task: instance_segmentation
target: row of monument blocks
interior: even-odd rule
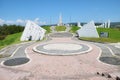
[[[110,28],[110,20],[108,20],[108,21],[98,26],[94,26],[96,27],[99,28],[97,27],[104,28]],[[79,21],[77,24],[78,27],[82,27]]]
[[[42,40],[44,38],[46,30],[41,27],[35,23],[31,21],[28,21],[26,24],[25,28],[22,35],[20,40],[22,41],[35,40]],[[77,29],[77,33],[79,37],[92,37],[99,38],[98,31],[97,33],[96,27],[94,21],[92,21],[82,26],[79,24],[81,23],[78,23],[78,27],[81,27],[78,31]],[[110,26],[110,21],[106,24],[109,26]],[[102,25],[104,24],[100,25],[100,28]],[[68,25],[67,27],[69,27]]]

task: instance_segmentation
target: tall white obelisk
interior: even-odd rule
[[[62,19],[62,14],[60,13],[59,17],[59,21],[58,26],[63,26]]]
[[[107,25],[109,29],[110,27],[110,20],[108,20],[108,24]]]
[[[80,27],[81,27],[81,26],[80,22],[77,22],[77,26]]]
[[[105,24],[104,27],[105,28],[107,28],[107,22],[103,23]]]

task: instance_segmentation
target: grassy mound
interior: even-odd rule
[[[13,44],[20,43],[20,38],[22,34],[22,32],[14,34],[11,35],[8,35],[4,40],[0,40],[0,49],[6,46]]]
[[[120,29],[114,28],[97,28],[98,33],[100,34],[100,32],[108,32],[109,33],[109,37],[107,37],[113,39],[118,40],[119,39],[120,41]]]
[[[55,29],[57,31],[65,31],[66,29],[66,27],[64,26],[56,26]]]
[[[45,26],[41,28],[44,28],[46,30],[46,34],[51,33],[51,31],[50,26]]]
[[[85,40],[99,42],[113,42],[111,43],[116,42],[120,42],[120,29],[112,28],[97,28],[97,30],[99,34],[100,37],[100,32],[108,32],[109,36],[108,38],[100,38],[102,37],[98,38],[81,38],[79,39]]]

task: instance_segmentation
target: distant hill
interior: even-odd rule
[[[120,22],[111,22],[111,27],[115,27],[120,28]]]

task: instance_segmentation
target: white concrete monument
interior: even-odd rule
[[[63,26],[62,19],[62,15],[60,13],[59,18],[58,26]]]
[[[107,28],[107,22],[104,23],[104,28]]]
[[[81,25],[79,21],[77,24],[78,27],[81,27]]]
[[[42,28],[38,25],[31,21],[28,21],[26,25],[20,40],[23,41],[36,40],[42,40],[45,34],[46,30]]]
[[[100,25],[96,28],[104,28],[105,24],[104,23]]]
[[[99,36],[95,26],[94,21],[92,21],[86,24],[82,27],[80,27],[82,28],[77,31],[79,37],[92,37],[99,38]]]
[[[110,20],[108,20],[108,24],[107,25],[108,27],[106,28],[110,28]]]

